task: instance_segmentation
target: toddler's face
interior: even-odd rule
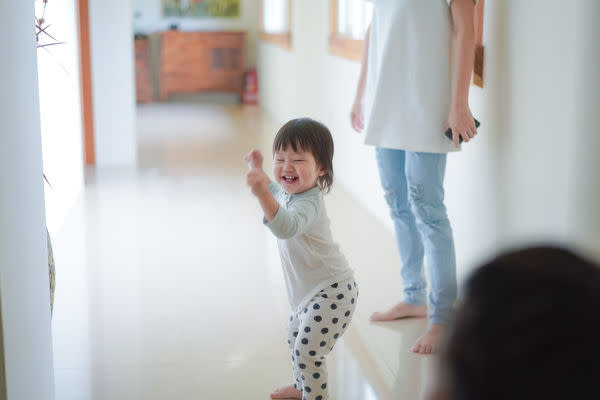
[[[304,192],[317,186],[317,178],[326,174],[318,167],[312,152],[303,151],[300,147],[296,153],[290,145],[284,150],[277,150],[274,155],[273,172],[276,182],[279,183],[288,194],[296,194]]]

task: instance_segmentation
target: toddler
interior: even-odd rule
[[[352,271],[337,244],[333,242],[323,197],[330,189],[333,181],[332,159],[334,150],[333,139],[328,129],[322,124],[309,118],[289,120],[277,133],[272,148],[274,159],[273,173],[275,182],[271,182],[262,168],[262,154],[257,150],[253,150],[244,157],[249,166],[247,182],[258,199],[264,212],[263,222],[277,238],[289,301],[292,309],[287,328],[287,341],[291,356],[294,380],[292,384],[278,389],[271,393],[272,399],[328,400],[328,383],[326,357],[348,327],[356,306],[358,290]]]

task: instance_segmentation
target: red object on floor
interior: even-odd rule
[[[258,79],[257,72],[255,68],[250,68],[244,75],[244,80],[242,96],[242,104],[258,104]]]

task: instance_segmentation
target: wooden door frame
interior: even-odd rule
[[[89,18],[89,0],[78,0],[79,43],[80,49],[80,75],[81,97],[81,104],[83,140],[84,165],[95,165],[95,153],[93,108],[92,85],[91,62]]]
[[[474,23],[475,45],[475,52],[473,76],[473,84],[483,88],[483,76],[484,54],[484,47],[482,41],[483,33],[484,11],[484,0],[479,0],[475,7],[474,14]]]

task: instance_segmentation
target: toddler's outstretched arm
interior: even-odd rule
[[[248,163],[249,171],[247,175],[247,183],[251,188],[253,194],[257,197],[262,208],[267,221],[271,221],[277,213],[279,206],[269,189],[270,180],[262,168],[263,158],[259,150],[254,149],[244,156],[244,160]]]

